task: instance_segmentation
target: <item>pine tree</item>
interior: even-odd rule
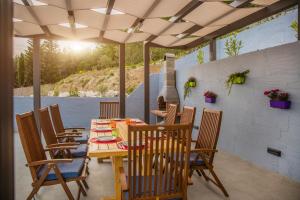
[[[24,86],[25,80],[25,58],[23,53],[22,52],[18,58],[17,67],[17,79],[16,77],[18,87],[20,87]]]

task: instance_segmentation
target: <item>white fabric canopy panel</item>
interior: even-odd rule
[[[108,39],[122,43],[123,43],[126,38],[128,35],[129,34],[123,31],[117,30],[107,30],[109,31],[105,31],[104,36],[104,38]]]
[[[221,2],[204,2],[197,8],[185,17],[184,16],[184,20],[193,22],[201,26],[206,26],[213,22],[215,20],[221,17],[227,13],[232,11],[235,9],[234,8],[225,3]]]
[[[250,3],[262,6],[266,6],[270,5],[279,1],[280,0],[255,0]]]
[[[180,23],[174,23],[169,29],[162,33],[162,35],[166,35],[179,34],[183,33],[185,31],[195,25],[196,24],[194,24],[190,22],[182,22]]]
[[[32,16],[25,6],[17,3],[14,3],[14,7],[13,5],[14,11],[14,18],[20,19],[20,20],[33,23],[38,24],[38,23]]]
[[[100,29],[102,28],[102,24],[104,23],[105,15],[99,13],[95,11],[89,10],[76,10],[78,11],[74,11],[74,13],[75,19],[77,23],[85,25],[93,28]],[[94,20],[91,20],[92,19]]]
[[[169,45],[178,40],[178,38],[174,36],[167,35],[165,36],[159,36],[151,42],[158,44],[159,45],[160,45],[164,46],[169,47]]]
[[[161,31],[162,30],[168,26],[171,23],[166,20],[158,18],[153,18],[155,19],[147,19],[145,20],[140,28],[141,31],[153,34],[154,35],[158,35]]]
[[[68,14],[66,11],[66,10],[56,7],[52,6],[32,6],[32,8],[34,12],[38,18],[41,24],[39,25],[53,25],[57,24],[68,23]]]
[[[179,46],[186,45],[196,40],[197,39],[199,39],[199,37],[192,37],[188,38],[180,39],[180,40],[176,42],[171,45],[171,46],[175,47],[173,46]]]
[[[96,38],[99,36],[100,32],[99,30],[90,28],[86,28],[76,29],[75,33],[73,33],[71,28],[65,27],[58,25],[49,25],[48,27],[51,33],[55,35],[57,35],[63,37],[67,39],[77,39],[81,40],[88,39]]]
[[[133,33],[129,39],[128,38],[127,43],[141,42],[146,40],[150,35],[149,33]]]
[[[126,29],[130,27],[133,24],[136,19],[136,17],[131,16],[127,14],[122,14],[118,15],[110,15],[107,27],[108,30],[117,29]]]
[[[107,0],[74,0],[70,0],[71,4],[71,9],[74,10],[91,9],[101,8],[105,8],[107,3]],[[64,0],[40,0],[40,1],[49,5],[51,5],[59,7],[65,9],[67,9],[66,1]],[[84,3],[82,2],[84,1]]]
[[[219,29],[220,29],[225,26],[206,26],[208,27],[204,27],[192,34],[193,35],[197,36],[202,37],[211,33],[218,30]]]
[[[14,30],[16,35],[23,36],[35,35],[42,34],[44,33],[42,29],[38,25],[26,22],[25,22],[19,21],[21,22],[14,22]]]

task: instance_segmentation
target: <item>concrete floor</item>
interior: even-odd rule
[[[224,152],[220,152],[216,154],[215,163],[215,170],[228,192],[231,200],[300,200],[300,184],[278,174],[257,167],[237,157]],[[86,199],[93,200],[99,200],[104,196],[109,196],[113,194],[113,173],[109,162],[98,164],[96,159],[92,159],[89,165],[91,173],[87,180],[90,187],[87,197],[81,197],[82,200]],[[19,135],[15,134],[15,179],[16,199],[18,200],[25,199],[31,190],[31,177],[28,169],[25,165],[26,161],[23,150],[20,144]],[[193,200],[203,199],[204,200],[219,200],[226,199],[219,189],[212,184],[206,182],[203,178],[199,177],[195,174],[192,179],[194,184],[188,187],[188,199]],[[62,188],[59,184],[58,186],[50,186],[41,188],[41,189],[36,197],[39,200],[54,200],[67,199],[67,198]],[[77,185],[69,182],[69,186],[74,196],[77,194]]]

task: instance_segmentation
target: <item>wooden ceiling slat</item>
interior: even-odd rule
[[[100,41],[103,40],[103,37],[109,21],[109,17],[113,8],[115,1],[116,0],[108,0],[107,2],[107,6],[105,18],[102,26],[102,30],[100,32],[100,36],[99,34]]]

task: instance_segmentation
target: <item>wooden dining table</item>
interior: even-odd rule
[[[100,158],[105,158],[110,157],[112,162],[112,169],[114,173],[114,183],[115,195],[111,197],[104,197],[103,200],[121,200],[122,193],[121,188],[120,179],[120,175],[119,171],[120,167],[123,167],[123,158],[128,155],[128,150],[120,148],[119,142],[123,141],[127,141],[127,125],[125,120],[113,120],[116,124],[116,128],[118,132],[118,139],[116,142],[106,143],[102,143],[94,142],[94,139],[99,136],[111,136],[113,132],[108,130],[98,131],[102,128],[111,128],[111,120],[93,119],[91,121],[91,125],[88,154],[89,157]],[[137,125],[140,124],[145,124],[142,120],[134,119],[138,121]]]

